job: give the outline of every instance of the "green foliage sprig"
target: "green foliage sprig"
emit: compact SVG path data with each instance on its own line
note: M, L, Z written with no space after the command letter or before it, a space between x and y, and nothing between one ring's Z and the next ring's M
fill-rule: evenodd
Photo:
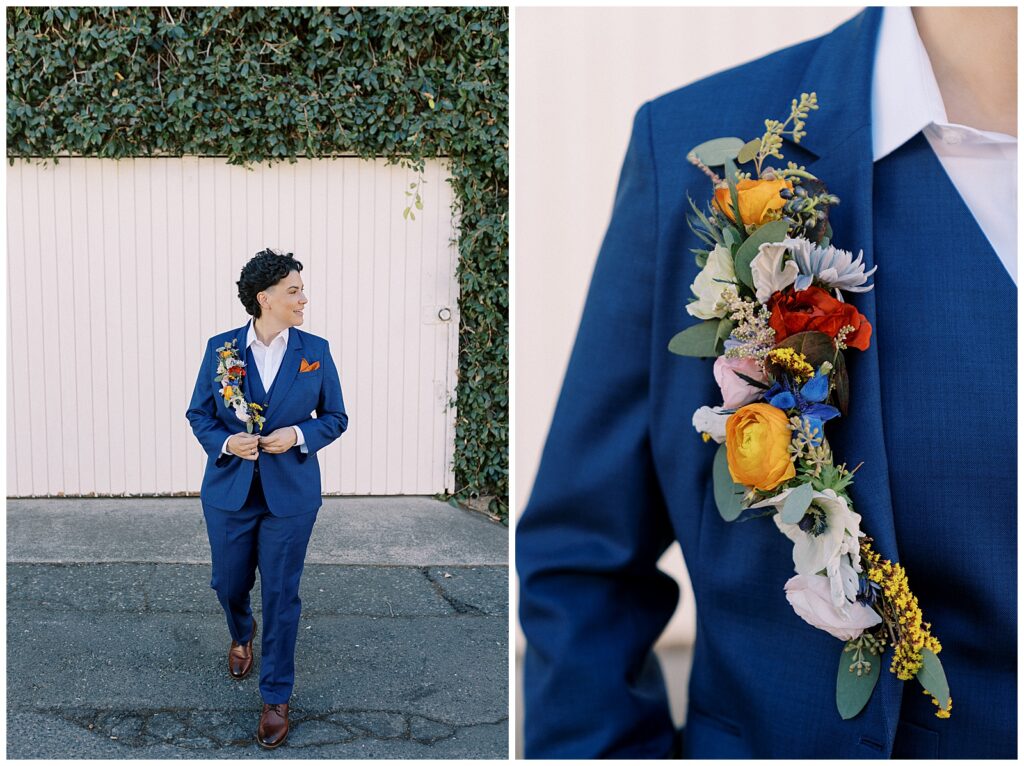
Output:
M508 458L508 8L471 8L413 7L333 8L255 6L166 8L53 7L7 8L8 159L60 157L221 156L238 165L344 154L384 158L421 171L426 158L448 157L459 218L460 340L455 459L456 497L484 502L494 514L507 518ZM417 188L410 199L409 218L415 214Z
M761 177L762 163L769 156L779 159L784 159L779 149L782 145L782 137L788 134L795 143L799 144L801 138L807 134L803 129L810 110L818 109L816 93L802 93L799 100L793 99L791 103L791 111L784 123L771 119L765 119L765 132L760 139L754 139L759 142L753 158L758 177ZM790 131L784 130L791 120L794 124Z

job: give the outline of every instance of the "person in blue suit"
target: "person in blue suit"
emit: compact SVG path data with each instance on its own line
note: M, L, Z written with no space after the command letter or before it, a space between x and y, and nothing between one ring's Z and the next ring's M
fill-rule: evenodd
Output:
M208 455L200 493L211 548L212 586L223 608L231 638L227 671L235 679L244 679L253 668L253 642L258 629L248 598L259 569L263 606L262 664L259 685L264 703L256 738L263 748L276 748L288 735L288 705L294 682L294 652L301 608L299 587L307 546L322 500L320 470L316 454L346 431L348 421L337 370L327 340L299 329L307 301L300 273L303 267L292 255L263 250L246 263L237 284L239 298L252 319L241 327L213 336L207 343L187 415L194 433ZM259 408L263 422L249 431L244 421L255 411L222 391L229 381L217 380L222 355L232 349L242 363L228 373L240 381L245 403Z
M1014 758L1017 752L1016 383L1015 9L923 9L918 37L908 8L869 8L833 32L692 84L644 105L636 116L610 220L530 500L517 526L516 554L520 585L520 620L528 642L524 671L525 757L706 758ZM861 463L850 492L877 553L904 566L923 612L942 644L942 661L955 703L950 718L940 720L916 680L904 683L888 672L890 653L867 707L847 721L837 713L835 694L841 642L795 616L782 590L793 569L791 543L764 519L728 525L715 509L711 450L690 426L695 409L721 399L708 360L676 356L666 350L671 337L693 322L684 311L698 269L689 250L701 244L687 226L688 198L707 200L709 180L685 158L690 149L713 137L760 135L765 117L783 118L792 98L813 91L819 98L799 145L786 141L782 153L821 179L842 202L829 212L835 246L864 253L865 269L877 266L873 290L850 299L874 328L869 350L848 355L851 399L848 415L828 423L828 438L839 462ZM655 564L674 540L679 540L693 585L698 621L685 727L675 730L653 645L677 606L678 588ZM887 56L942 37L944 30L960 37L929 65L927 55L881 117L883 89L873 77L876 46L895 38ZM980 189L965 158L978 149L992 150L983 170ZM997 80L965 92L950 73ZM1004 51L1006 67L976 66L997 51ZM959 13L943 28L930 11ZM963 110L972 97L988 109Z

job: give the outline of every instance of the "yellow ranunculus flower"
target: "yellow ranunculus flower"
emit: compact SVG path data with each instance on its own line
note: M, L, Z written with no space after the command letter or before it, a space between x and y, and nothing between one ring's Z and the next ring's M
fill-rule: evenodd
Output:
M727 457L730 474L735 482L762 490L770 490L795 476L795 468L788 450L792 435L787 416L782 410L765 403L754 403L742 407L729 417L726 423L726 437Z
M785 180L765 180L745 179L738 182L736 186L741 218L744 224L761 225L776 217L774 212L782 209L786 201L779 194L782 188L793 190L792 182ZM730 192L728 188L717 188L715 192L714 204L731 220L735 221Z
M233 396L234 391L231 386L226 386L223 390L223 396L227 399Z

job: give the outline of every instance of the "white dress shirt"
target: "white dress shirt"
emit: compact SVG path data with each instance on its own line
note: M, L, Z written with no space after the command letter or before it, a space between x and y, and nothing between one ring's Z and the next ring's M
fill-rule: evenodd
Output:
M883 13L875 56L872 87L873 158L876 162L922 131L952 182L1015 284L1017 272L1017 137L949 122L934 72L909 7L886 6Z
M254 328L254 320L251 319L247 330L246 349L251 347L254 360L265 391L269 391L278 372L288 346L289 329L285 328L266 345L259 340ZM293 425L297 439L295 446L302 447L301 452L309 452L304 446L304 437L298 425ZM222 445L222 454L228 454L227 444L230 437Z

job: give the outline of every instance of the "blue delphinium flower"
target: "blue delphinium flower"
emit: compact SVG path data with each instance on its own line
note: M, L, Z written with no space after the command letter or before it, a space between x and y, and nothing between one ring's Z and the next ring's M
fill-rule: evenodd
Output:
M882 587L879 583L869 580L866 575L862 573L858 579L858 586L857 601L872 607L876 604L881 594Z
M828 375L823 367L802 386L798 388L787 378L772 385L764 394L765 401L773 406L783 410L797 410L801 418L807 422L809 431L816 434L813 439L814 446L820 445L823 435L823 423L839 415L839 410L831 405L823 404L829 393L829 382Z

